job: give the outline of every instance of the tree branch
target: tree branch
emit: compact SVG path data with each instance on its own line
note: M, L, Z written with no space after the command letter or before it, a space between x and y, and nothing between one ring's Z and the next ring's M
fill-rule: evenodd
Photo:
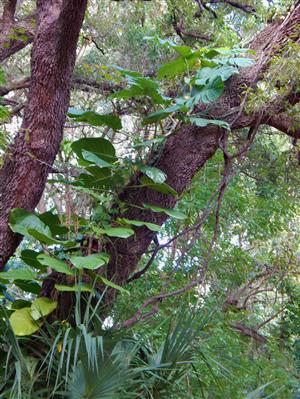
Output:
M34 13L21 20L16 22L9 20L3 20L0 26L1 30L0 37L0 62L2 62L9 57L19 51L25 47L33 41L36 30L36 14Z

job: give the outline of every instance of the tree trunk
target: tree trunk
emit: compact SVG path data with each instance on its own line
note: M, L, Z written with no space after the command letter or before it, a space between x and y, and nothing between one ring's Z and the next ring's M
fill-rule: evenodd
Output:
M0 172L0 269L3 268L9 257L13 254L22 237L12 233L8 224L8 219L10 210L17 207L24 208L29 211L33 211L40 199L49 173L59 148L62 137L64 124L69 103L71 79L75 62L77 41L82 24L87 0L64 0L61 5L54 1L38 1L38 27L33 47L31 61L31 85L22 125L13 145L9 149Z

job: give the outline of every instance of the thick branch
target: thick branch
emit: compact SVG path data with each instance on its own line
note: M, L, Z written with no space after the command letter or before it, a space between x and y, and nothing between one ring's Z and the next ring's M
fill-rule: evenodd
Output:
M246 13L255 13L256 11L256 10L253 6L245 4L242 4L238 2L229 0L210 0L206 3L213 4L217 4L221 3L229 5L233 7L241 10Z
M0 37L0 62L2 62L9 57L19 51L25 47L33 41L36 30L36 15L32 14L21 20L16 22L12 21L7 22L5 19L0 26L1 30Z
M266 124L275 128L282 132L283 132L292 137L296 139L300 139L300 131L299 124L298 122L298 127L294 127L296 126L295 121L296 120L283 114L278 114L280 115L274 115L267 119Z

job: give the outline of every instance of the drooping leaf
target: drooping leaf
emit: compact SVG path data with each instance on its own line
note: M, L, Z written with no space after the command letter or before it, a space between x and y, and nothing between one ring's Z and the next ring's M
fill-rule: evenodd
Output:
M67 247L74 246L76 242L72 241L68 241L58 240L54 238L50 235L47 235L35 229L28 229L28 234L33 237L39 241L44 244L51 245L56 245L54 244L61 245Z
M38 254L39 256L39 252L33 251L35 250L26 249L21 252L21 258L23 261L25 263L30 266L40 270L43 271L47 270L46 269L45 266L43 266L37 259Z
M129 74L128 71L123 70L123 75L127 78L127 82L130 88L123 89L109 96L112 99L122 99L127 100L131 98L136 98L144 96L151 98L154 104L166 104L169 99L162 95L158 83L151 79L146 77Z
M103 138L97 138L82 138L72 143L71 147L78 157L84 160L84 157L82 151L84 150L94 154L105 161L109 163L113 163L117 160L116 156L116 152L114 146L107 140Z
M214 101L220 97L224 90L224 84L221 78L219 76L212 80L211 80L206 84L202 86L193 86L193 88L191 94L192 99L193 97L192 103L194 103L190 105L194 105L200 102L207 104ZM188 106L189 102L187 102Z
M154 212L160 213L164 213L171 217L175 218L176 219L183 220L187 218L187 216L183 213L180 211L172 209L167 208L163 208L153 205L147 204L143 204L144 208L152 210Z
M23 209L19 208L14 208L10 213L9 221L11 229L16 233L22 234L22 235L26 236L30 235L28 232L29 229L34 229L46 235L51 236L51 231L49 227L44 223L42 221L38 216Z
M41 290L41 286L38 283L34 281L24 280L14 280L14 284L21 289L26 292L31 293L36 295L40 295L39 294Z
M127 238L133 235L135 231L129 228L117 227L112 227L110 228L106 228L103 230L104 234L105 234L111 237Z
M16 310L10 317L10 323L15 335L20 336L24 336L31 335L40 329L41 323L34 320L31 316L31 309L30 307L26 307Z
M161 231L161 226L157 225L153 223L136 220L131 220L124 218L120 218L119 217L118 222L122 223L129 224L139 227L145 226L152 231L159 232Z
M113 168L117 167L115 165L104 160L100 158L100 157L93 153L85 150L82 150L82 153L83 157L85 160L94 164L101 168L105 167L106 168Z
M39 262L46 266L50 267L54 270L58 272L63 273L69 275L74 275L74 270L70 269L70 267L64 262L58 259L48 255L44 254L40 254L37 258Z
M174 112L181 111L185 112L189 110L188 109L184 102L179 102L169 107L152 113L147 116L143 119L143 124L145 125L158 122L159 121L164 119Z
M48 315L52 312L57 308L57 303L56 301L52 301L48 298L46 297L42 297L40 298L36 298L31 305L31 317L35 320L37 320Z
M177 192L171 187L165 183L161 183L161 184L156 183L151 179L147 176L142 176L140 179L141 184L144 186L146 186L154 190L168 195L169 194L175 196L177 196Z
M74 256L70 257L70 260L73 265L78 269L84 269L82 268L93 270L97 269L107 263L109 259L107 255L105 253L104 256L100 254L91 254L93 255L85 256Z
M15 269L11 269L6 272L1 272L0 274L0 278L2 278L8 280L18 280L31 281L36 279L36 273L35 273L31 270L28 268L17 268Z
M221 127L225 128L226 129L230 129L230 125L226 122L221 120L209 119L202 118L198 117L189 117L188 119L194 124L199 127L205 127L211 124Z
M37 216L50 228L52 235L62 235L67 233L69 229L65 226L61 225L60 219L59 218L57 214L53 214L52 212L48 211Z
M110 114L106 114L102 115L96 112L92 111L87 111L81 110L74 108L69 108L68 115L69 117L74 119L79 122L85 122L93 126L107 126L114 130L118 130L122 129L122 123L120 117L116 115Z
M161 184L159 183L164 183L167 177L165 173L159 169L155 167L153 167L146 165L140 165L139 168L141 171L156 183Z

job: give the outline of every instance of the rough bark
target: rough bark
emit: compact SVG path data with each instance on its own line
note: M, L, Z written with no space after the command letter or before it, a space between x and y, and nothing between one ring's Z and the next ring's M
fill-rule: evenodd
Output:
M204 129L193 126L188 126L183 128L175 135L167 140L163 152L155 166L164 171L168 177L166 182L175 189L179 196L185 191L190 184L195 174L215 152L219 145L220 129L214 126L208 127ZM110 255L110 262L108 266L108 277L121 285L125 284L130 273L134 271L138 262L147 249L154 236L153 232L145 227L135 228L135 235L127 239L114 239L108 244L107 249ZM154 205L165 208L174 208L177 202L178 198L171 195L166 195L148 188L130 188L139 184L139 175L137 175L120 196L120 200L129 205L127 211L120 216L135 220L141 220L161 225L166 221L167 217L164 213L157 213L140 209L144 203ZM131 205L136 205L140 208L138 208Z
M209 112L212 117L226 120L231 124L233 129L250 126L255 122L257 115L244 115L242 99L245 87L254 87L265 71L272 56L283 48L289 37L296 41L299 37L300 7L299 2L289 16L282 21L276 22L260 34L252 44L252 48L257 50L255 65L242 73L240 77L231 80L224 95L217 104L211 105ZM211 127L202 129L190 126L184 128L174 136L169 138L161 156L155 165L164 171L168 177L167 183L171 185L180 195L189 185L193 176L214 153L218 147L219 128ZM107 248L111 258L107 271L108 277L120 284L124 284L128 276L137 266L138 262L148 247L153 237L153 233L146 228L136 228L136 235L126 240L115 239L109 243ZM120 196L121 200L131 204L151 203L159 206L173 208L176 203L176 198L163 195L148 189L140 189L132 188L132 183L137 183L140 176L136 175ZM26 162L31 162L30 171L26 184L30 186L36 181L39 186L34 195L28 194L24 188L17 192L19 198L28 196L27 209L33 209L36 205L41 194L48 170L47 166L27 156ZM162 226L166 219L166 215L144 211L131 206L122 216L131 219L138 219L153 222ZM55 150L61 137L61 133L50 137L55 143L51 151L51 165L55 154ZM41 152L42 144L37 139L37 156ZM22 162L19 170L24 169L24 161L22 153L19 158ZM42 292L46 295L51 284ZM47 138L49 133L43 124ZM15 173L9 170L11 178ZM17 145L13 154L17 153ZM58 115L62 115L60 110ZM24 132L19 134L24 136ZM9 179L4 182L8 183Z
M230 81L224 94L219 101L210 107L209 112L212 118L226 120L231 126L232 130L250 126L256 122L258 115L254 113L249 115L244 113L243 106L243 92L246 88L254 88L265 72L272 57L281 52L289 39L295 41L299 40L300 3L299 1L289 15L282 21L277 21L260 33L251 44L251 48L256 51L255 58L256 62L254 66L247 69L241 75ZM179 195L188 187L194 175L215 152L219 144L219 131L217 127L197 128L188 127L183 129L175 136L168 140L161 156L155 166L164 171L168 177L167 183L175 189ZM121 285L126 283L130 273L134 271L141 257L147 249L153 238L154 234L146 228L136 228L134 237L125 240L115 239L107 247L111 259L108 268L108 277ZM133 204L151 203L161 207L173 208L177 202L174 197L166 196L147 189L130 189L131 182L120 197L121 200ZM143 211L133 207L128 210L122 217L148 221L161 225L165 222L166 218L164 214ZM287 123L278 123L278 118L269 116L272 109L267 106L260 117L264 123L274 126L288 134L292 135ZM278 104L274 105L274 112L278 112ZM138 184L138 175L133 182Z
M46 0L38 2L38 27L33 47L31 61L31 84L22 125L13 145L10 147L3 166L0 172L0 267L3 267L16 248L22 238L13 234L8 225L9 211L17 206L32 211L38 203L44 189L48 174L59 148L62 137L65 118L69 102L71 79L75 62L77 41L85 12L87 0L65 0L61 2Z

